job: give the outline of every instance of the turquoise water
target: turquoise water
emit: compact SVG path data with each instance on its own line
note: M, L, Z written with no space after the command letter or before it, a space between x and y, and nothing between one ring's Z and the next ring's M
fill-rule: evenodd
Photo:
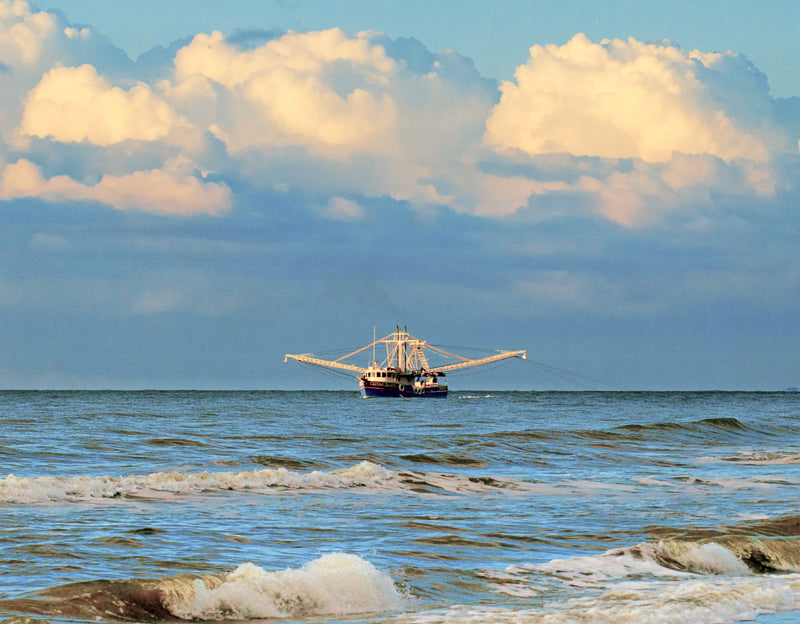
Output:
M793 622L800 618L800 393L454 392L445 400L362 399L354 392L0 392L0 571L0 616L23 615L55 622L205 620L427 622Z

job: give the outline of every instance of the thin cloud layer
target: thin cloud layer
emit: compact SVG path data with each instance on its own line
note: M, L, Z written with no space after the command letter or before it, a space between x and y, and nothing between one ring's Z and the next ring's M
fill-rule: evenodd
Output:
M92 185L85 185L65 175L45 179L37 165L26 159L21 159L5 168L0 176L0 201L32 197L37 197L51 202L68 201L81 201L98 202L120 210L137 210L158 214L188 216L202 214L215 215L227 212L233 202L230 191L226 185L204 181L187 170L187 163L169 163L162 169L147 171L138 171L122 176L106 175L98 182Z

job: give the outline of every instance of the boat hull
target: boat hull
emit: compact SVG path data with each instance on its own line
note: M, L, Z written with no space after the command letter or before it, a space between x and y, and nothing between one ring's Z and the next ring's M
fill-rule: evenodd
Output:
M376 384L362 381L360 385L361 396L365 398L375 397L396 398L400 397L409 398L446 398L448 393L447 386L432 386L422 387L409 384L390 384L386 383Z

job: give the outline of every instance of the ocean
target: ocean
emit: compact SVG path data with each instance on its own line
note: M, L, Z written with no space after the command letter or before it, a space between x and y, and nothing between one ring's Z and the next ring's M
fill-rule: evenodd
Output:
M0 391L0 622L163 622L198 621L442 623L784 623L800 621L800 392L452 392L447 399L363 399L353 392Z

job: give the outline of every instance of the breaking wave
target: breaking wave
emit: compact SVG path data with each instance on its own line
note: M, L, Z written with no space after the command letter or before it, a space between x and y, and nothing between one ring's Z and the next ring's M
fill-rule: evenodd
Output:
M514 601L559 594L568 589L581 588L582 596L534 608L475 608L468 610L458 606L417 615L409 620L415 622L455 624L486 620L502 623L553 624L641 623L680 624L685 622L717 624L755 619L759 615L800 608L800 537L764 538L729 535L713 540L688 540L666 539L608 551L597 555L576 557L486 571L484 577L496 592ZM783 527L786 518L778 522Z
M760 615L792 610L800 606L800 579L763 579L757 583L735 579L716 579L703 583L621 583L615 588L593 597L568 599L550 604L545 608L509 608L478 606L454 606L446 609L400 617L395 620L398 624L474 624L480 622L491 622L495 624L687 624L730 624L743 621L753 621Z
M43 590L29 597L0 601L0 609L39 615L84 619L109 619L125 621L158 620L238 620L272 618L296 618L384 612L402 609L411 601L400 593L388 575L356 555L338 553L325 555L296 569L269 571L249 562L226 574L184 575L159 579L100 580L67 584Z
M204 493L247 492L261 494L273 494L290 491L319 491L348 489L378 493L411 493L421 495L455 495L513 493L563 496L577 494L586 496L631 494L643 488L664 487L724 487L736 489L757 488L775 481L757 477L742 479L719 478L703 479L681 475L670 479L638 478L616 483L588 480L534 481L510 477L415 470L392 470L370 461L362 461L349 467L331 470L298 471L282 467L240 471L188 472L159 472L142 475L119 476L21 477L10 475L0 480L0 504L40 504L121 499L133 499L147 501L175 501L190 495ZM407 461L418 463L449 463L456 467L468 469L480 468L483 464L458 455L439 455L418 454L406 456ZM780 483L795 483L786 477ZM264 463L272 462L272 458L265 458Z
M543 572L572 581L580 579L592 581L641 577L645 575L664 577L699 575L745 576L779 574L800 574L800 517L787 517L739 525L713 537L697 539L675 537L607 551L598 555L553 560L543 564L533 564L519 568ZM749 527L752 535L741 535L736 532L744 532Z
M22 504L120 498L162 498L166 495L181 495L204 492L243 491L253 491L260 492L274 490L349 488L356 487L377 487L394 482L394 472L370 462L362 462L351 467L327 472L321 471L302 473L281 468L233 472L205 472L195 473L165 472L117 477L102 476L54 477L17 477L10 475L0 481L0 502Z
M51 477L18 477L10 475L0 480L0 503L21 504L40 504L56 502L75 502L108 499L156 499L160 500L198 493L241 492L267 493L294 490L311 490L358 488L379 492L411 492L419 494L453 494L483 493L503 490L538 491L536 485L509 478L482 476L473 476L413 471L392 471L367 460L350 467L328 471L300 472L281 468L231 472L201 472L197 473L165 472L117 477L105 476Z
M734 456L721 457L713 458L719 461L731 462L735 463L755 465L767 465L771 464L778 465L796 464L800 463L800 453L780 451L744 451Z
M689 542L677 540L661 540L656 543L644 543L633 547L609 550L601 555L551 561L531 568L567 578L579 577L583 579L602 580L640 577L646 575L665 577L681 576L689 574L700 575L749 576L760 574L789 573L800 573L800 538L761 539L754 537L724 537L713 541Z
M249 492L259 494L276 494L289 491L319 491L348 489L379 493L411 493L421 495L530 494L563 496L577 494L586 496L631 494L641 488L683 486L749 488L762 487L762 479L739 480L723 479L703 480L690 477L677 477L668 482L649 478L640 478L618 483L586 480L567 480L551 482L531 481L509 477L410 470L391 470L370 461L363 461L350 467L326 471L302 472L281 467L231 472L163 472L128 476L18 477L12 474L0 480L0 504L34 504L67 503L135 499L141 501L178 501L187 496L204 493ZM456 455L449 459L453 465L466 464L466 468L478 468ZM426 462L425 456L414 456L415 461Z

